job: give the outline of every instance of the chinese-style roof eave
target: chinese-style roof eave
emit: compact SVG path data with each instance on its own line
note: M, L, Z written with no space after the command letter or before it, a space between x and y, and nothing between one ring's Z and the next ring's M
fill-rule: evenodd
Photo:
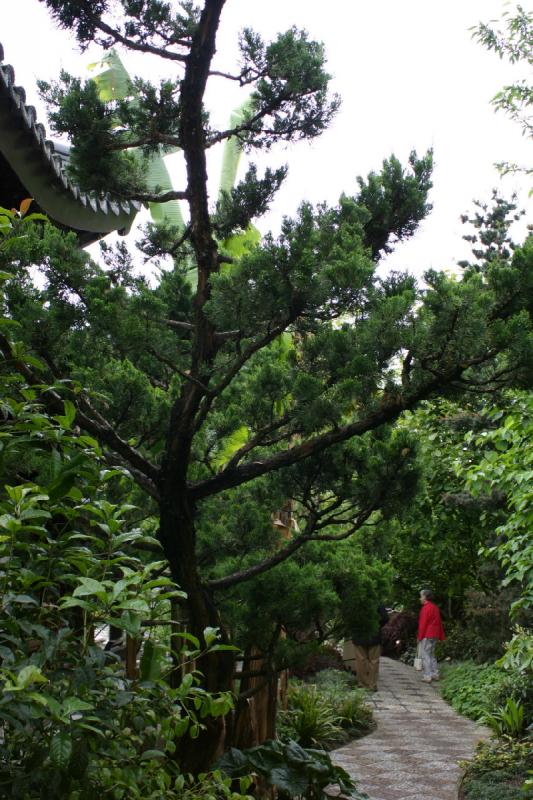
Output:
M75 231L83 247L114 231L126 234L142 204L135 201L124 200L110 196L83 192L74 184L65 171L64 158L55 150L54 143L47 139L44 126L37 122L35 108L26 105L24 89L15 85L15 74L12 66L3 63L3 49L0 43L0 154L3 179L0 188L0 205L11 207L17 204L17 198L8 195L14 192L34 198L36 205L59 227Z

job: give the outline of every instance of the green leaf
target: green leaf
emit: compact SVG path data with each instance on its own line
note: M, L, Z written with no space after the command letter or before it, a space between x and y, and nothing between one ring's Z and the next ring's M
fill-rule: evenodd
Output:
M140 677L142 681L149 681L154 682L160 678L162 669L162 662L165 651L163 647L154 644L152 640L148 639L144 644L142 656L140 662Z
M124 601L118 604L116 608L120 609L137 612L141 614L148 614L150 610L148 603L144 600L140 598L133 598Z
M32 683L47 683L48 681L39 668L33 665L30 665L22 668L17 675L17 686L20 688L25 688Z
M65 732L60 732L53 737L50 744L50 759L53 765L63 770L68 766L72 752L72 741L70 735Z
M80 579L80 585L75 588L72 594L73 597L80 597L90 595L97 595L101 594L106 595L107 593L106 587L101 582L91 578L84 577Z
M62 713L69 716L70 715L78 712L92 710L94 706L76 697L72 696L65 699L62 704Z
M237 260L252 251L259 243L261 239L261 232L251 223L244 233L241 233L232 235L223 241L222 245L231 257Z
M204 629L203 634L206 646L208 647L214 643L218 638L220 633L220 629L215 627L208 627Z
M152 750L147 750L142 753L140 757L140 761L147 760L151 760L155 759L160 760L166 757L164 752L159 750L151 749Z
M24 217L23 224L39 221L48 222L50 221L48 217L41 213L35 212Z

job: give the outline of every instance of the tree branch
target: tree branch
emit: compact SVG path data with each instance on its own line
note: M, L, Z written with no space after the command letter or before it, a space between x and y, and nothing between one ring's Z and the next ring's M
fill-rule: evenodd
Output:
M202 383L193 376L177 367L170 359L159 353L152 347L148 345L147 351L153 355L159 362L167 366L175 373L179 375L184 379L197 385L204 393L208 393L209 389Z
M322 535L318 536L313 534L316 529L317 515L311 513L306 526L306 531L292 540L284 547L269 557L254 565L222 578L214 579L207 582L209 589L214 591L226 589L249 580L271 569L284 561L303 546L307 541L332 541L346 539L364 524L376 507L378 501L374 501L369 507L360 513L353 523L349 531L335 536Z
M180 330L189 331L187 332L193 333L195 330L195 326L194 324L183 321L168 319L161 320L169 327Z
M121 438L105 418L93 408L90 401L81 393L75 397L76 413L76 421L78 425L107 446L121 457L133 470L132 475L139 473L144 476L145 486L148 480L152 489L151 494L155 496L159 479L159 469ZM43 382L24 361L14 355L9 341L4 335L0 333L0 349L4 356L25 379L31 386L42 387ZM61 414L64 410L64 402L60 395L52 388L47 388L43 393L43 398L52 412Z
M136 42L128 38L93 15L93 20L96 28L114 39L114 41L122 44L129 49L145 53L149 53L160 57L169 60L181 62L186 62L187 56L181 53L176 53L151 45Z
M233 378L237 376L244 365L254 354L267 345L280 335L292 322L292 318L288 318L285 322L281 323L266 334L266 335L249 345L241 355L233 364L222 380L214 387L210 391L209 396L205 398L203 405L200 407L195 426L195 430L198 431L203 423L208 414L214 400L231 382Z
M170 254L174 255L177 251L185 242L190 236L191 232L191 227L189 223L185 228L181 236L177 240L171 247L169 251Z
M132 200L137 200L146 203L152 202L157 203L163 203L174 200L188 200L188 191L176 191L172 190L161 194L155 193L137 193L129 195L124 195L125 199Z
M331 446L380 427L384 423L394 420L404 410L430 393L431 388L438 383L434 379L425 392L420 392L416 395L416 399L406 403L403 399L389 403L364 419L343 427L328 431L291 448L277 453L264 460L248 462L230 470L225 469L215 477L190 485L190 493L196 501L217 493L226 489L240 485L262 475L288 466L315 455Z
M291 416L287 413L284 417L269 424L260 429L253 438L249 440L238 450L234 454L226 464L226 468L230 469L238 465L243 456L256 447L262 444L266 436L278 429L288 422Z

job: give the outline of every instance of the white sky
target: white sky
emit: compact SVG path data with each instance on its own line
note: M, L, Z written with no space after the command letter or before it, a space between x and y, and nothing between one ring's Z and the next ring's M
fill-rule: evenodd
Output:
M294 24L325 43L334 89L342 96L342 107L329 130L314 142L276 148L257 159L262 166L289 162L290 173L261 229L278 229L282 214L293 214L302 200L336 202L341 192L355 192L355 176L379 169L383 159L393 152L404 161L413 147L421 154L433 146L435 158L434 185L431 198L435 209L411 241L399 247L387 261L387 266L407 268L419 274L428 267L449 268L469 252L461 237L460 214L472 208L472 198L488 200L493 187L498 185L508 195L517 190L522 205L527 206L528 180L522 176L507 176L502 182L492 164L505 160L529 164L531 144L522 137L518 126L493 109L489 100L503 85L527 74L525 64L512 67L472 40L468 28L478 22L499 18L507 6L500 0L346 0L227 0L220 31L215 67L229 71L235 69L237 33L244 26L254 27L267 39ZM35 88L36 78L55 79L62 68L84 77L87 64L99 58L98 50L80 54L69 33L55 29L43 4L35 0L2 0L2 24L0 38L5 50L5 61L15 66L17 83L26 89L28 102L37 106L40 122L46 117ZM213 123L225 127L230 111L245 98L235 84L213 77L207 96ZM152 78L174 69L170 62L161 63L149 56L128 54L123 58L130 73ZM218 156L214 152L210 169L213 194L218 182ZM179 157L172 157L176 188L182 188Z

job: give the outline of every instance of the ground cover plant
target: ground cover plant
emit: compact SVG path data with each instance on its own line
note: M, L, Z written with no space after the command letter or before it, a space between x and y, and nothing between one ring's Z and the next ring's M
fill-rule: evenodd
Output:
M374 726L372 711L366 700L367 692L357 687L355 677L350 673L341 670L327 669L308 677L305 682L291 679L289 684L287 710L283 710L278 713L278 736L282 739L292 739L305 747L321 747L330 749L350 739L364 735L372 730Z
M530 741L518 742L508 737L479 744L474 759L464 765L465 771L461 785L460 796L461 800L522 800L532 796L531 791L524 791L524 779L533 767L533 751Z
M443 665L442 674L442 695L459 713L478 721L483 721L486 715L494 713L509 700L513 700L524 708L526 700L524 692L527 685L526 679L508 672L496 664L480 664L470 661L449 665ZM532 720L526 719L527 724Z

